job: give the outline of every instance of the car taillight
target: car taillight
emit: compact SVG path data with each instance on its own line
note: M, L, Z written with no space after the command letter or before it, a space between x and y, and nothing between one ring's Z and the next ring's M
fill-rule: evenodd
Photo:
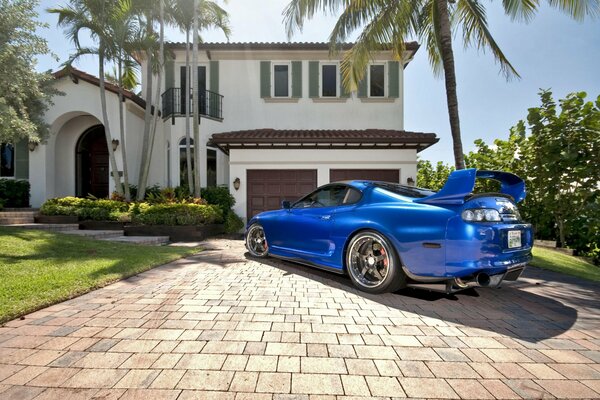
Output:
M494 209L488 209L481 208L477 209L472 209L464 210L461 215L463 220L469 222L497 222L501 221L501 217L499 212Z

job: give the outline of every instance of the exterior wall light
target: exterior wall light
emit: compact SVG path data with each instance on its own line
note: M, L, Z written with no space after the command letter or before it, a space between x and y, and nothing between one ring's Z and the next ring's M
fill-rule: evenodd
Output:
M117 139L112 139L112 147L113 151L116 151L120 143L121 142Z
M29 141L28 144L28 148L30 152L33 152L38 147L39 143L35 141Z
M240 178L236 178L233 182L233 183L234 188L236 191L239 190L240 186L241 183Z
M415 182L413 178L412 177L408 177L407 180L407 185L410 186L414 186L415 184Z

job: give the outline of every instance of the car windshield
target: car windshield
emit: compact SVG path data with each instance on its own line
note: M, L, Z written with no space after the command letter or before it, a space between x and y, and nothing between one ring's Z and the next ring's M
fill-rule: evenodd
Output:
M422 198L430 196L436 192L425 189L397 184L385 182L374 182L374 186L391 192L399 195L408 197L417 198Z

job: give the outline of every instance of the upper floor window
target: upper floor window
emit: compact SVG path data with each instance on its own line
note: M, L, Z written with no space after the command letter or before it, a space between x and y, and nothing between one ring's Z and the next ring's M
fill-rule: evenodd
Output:
M273 64L273 97L290 97L290 69L289 64Z
M339 86L338 81L339 74L338 73L338 68L336 64L322 64L321 67L321 97L338 97L338 90Z
M385 97L385 64L374 64L369 66L369 97Z
M0 177L15 177L15 152L13 144L0 144Z

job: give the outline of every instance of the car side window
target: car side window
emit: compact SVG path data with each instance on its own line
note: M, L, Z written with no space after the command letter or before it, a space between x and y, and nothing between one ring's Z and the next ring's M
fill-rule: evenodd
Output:
M343 203L346 193L347 187L340 185L333 185L318 190L303 198L294 204L293 208L308 208L331 207L337 206Z
M356 203L361 199L361 192L353 188L349 187L348 187L343 199L342 204L344 205L348 205Z

